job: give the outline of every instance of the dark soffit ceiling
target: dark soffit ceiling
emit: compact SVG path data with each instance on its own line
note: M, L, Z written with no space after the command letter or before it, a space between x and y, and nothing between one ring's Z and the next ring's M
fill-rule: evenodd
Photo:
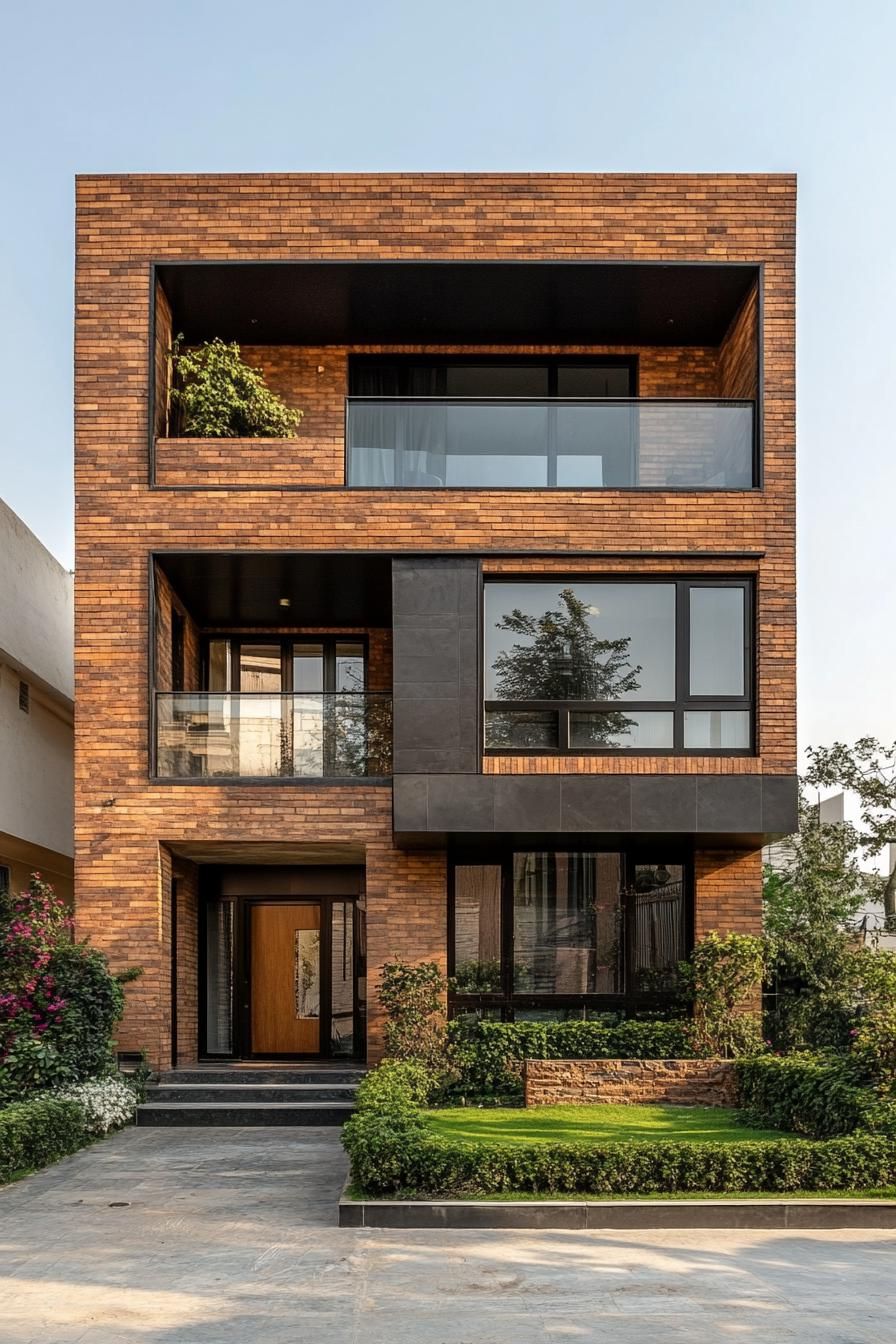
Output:
M247 344L551 343L717 345L759 273L757 265L714 263L680 265L542 262L370 262L288 263L184 263L159 265L156 270L173 308L175 329L191 344L217 336Z
M272 553L233 554L185 552L157 556L158 562L189 612L201 627L293 626L391 626L391 558L365 554L339 555ZM280 598L289 598L289 608L281 607Z

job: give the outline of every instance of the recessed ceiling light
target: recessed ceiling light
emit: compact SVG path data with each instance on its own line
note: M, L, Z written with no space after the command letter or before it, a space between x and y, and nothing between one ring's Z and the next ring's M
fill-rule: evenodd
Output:
M291 605L291 598L283 596L279 600L279 606L282 608L289 608Z

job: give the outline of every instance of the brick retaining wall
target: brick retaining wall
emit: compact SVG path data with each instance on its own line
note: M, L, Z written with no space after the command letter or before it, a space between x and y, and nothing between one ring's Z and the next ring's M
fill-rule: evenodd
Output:
M523 1073L526 1105L569 1103L675 1104L709 1106L730 1106L736 1104L736 1084L733 1062L724 1060L631 1060L615 1059L611 1060L526 1060Z

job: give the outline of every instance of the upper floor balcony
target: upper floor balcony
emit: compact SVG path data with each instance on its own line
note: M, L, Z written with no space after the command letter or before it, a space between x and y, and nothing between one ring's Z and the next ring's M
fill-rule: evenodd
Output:
M253 486L284 488L743 491L760 485L762 469L762 311L758 267L748 264L431 263L166 264L156 268L151 431L152 478L157 485L182 487ZM239 343L243 361L263 373L269 389L304 416L291 439L185 436L172 409L171 341L180 333L187 348L218 338Z
M392 775L391 574L389 562L373 558L248 554L186 554L158 556L153 563L154 641L152 651L152 774L160 780L341 781L346 783L388 778Z

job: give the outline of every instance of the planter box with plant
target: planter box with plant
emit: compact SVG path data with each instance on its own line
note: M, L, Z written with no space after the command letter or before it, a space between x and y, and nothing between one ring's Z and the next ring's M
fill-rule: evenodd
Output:
M184 348L179 335L169 352L169 391L166 405L165 436L208 438L292 438L303 416L302 411L290 408L267 386L263 372L242 361L239 344L227 343L218 338L195 347Z

